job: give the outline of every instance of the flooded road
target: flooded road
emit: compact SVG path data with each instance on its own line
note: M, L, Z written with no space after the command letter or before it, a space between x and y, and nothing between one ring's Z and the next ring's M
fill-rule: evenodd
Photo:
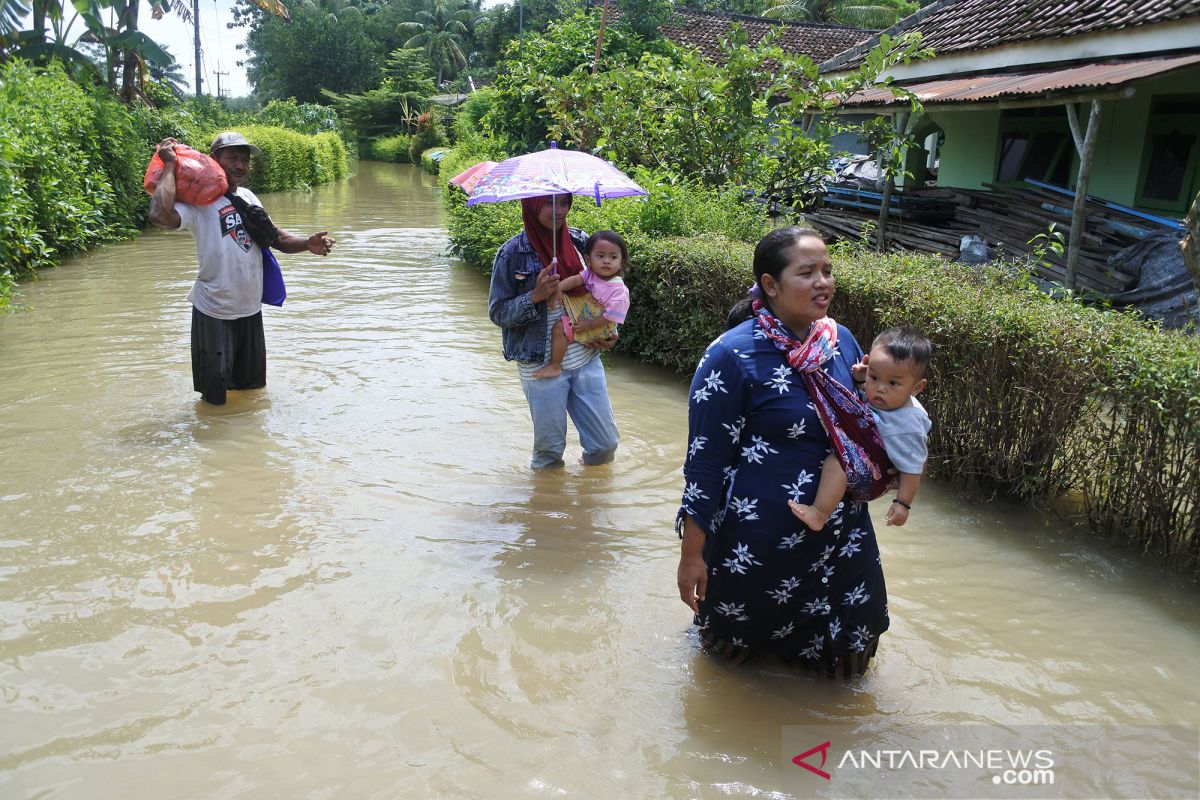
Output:
M279 224L295 231L329 228L339 243L329 259L293 255L282 262L290 293L284 309L267 308L268 389L233 394L223 408L199 404L190 387L187 290L195 276L192 238L157 231L70 261L20 289L21 312L0 317L0 797L138 798L391 797L775 797L798 793L783 726L845 723L894 743L958 725L1193 724L1200 720L1200 637L1195 588L1016 508L967 501L928 483L906 528L879 528L893 621L872 673L850 685L809 678L768 661L731 668L700 654L673 582L678 548L673 528L685 444L687 385L674 375L614 357L608 375L622 441L616 464L584 470L573 441L564 471L536 476L527 469L531 425L514 368L501 359L499 333L486 318L487 279L446 255L447 241L434 178L409 167L363 163L352 182L263 198ZM1087 775L1095 797L1131 796L1120 775ZM1167 769L1153 791L1171 797L1180 777Z

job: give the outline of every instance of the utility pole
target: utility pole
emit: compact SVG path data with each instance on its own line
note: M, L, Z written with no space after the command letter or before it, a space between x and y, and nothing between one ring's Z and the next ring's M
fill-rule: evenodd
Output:
M201 97L202 93L202 74L201 51L199 24L199 0L193 0L194 44L195 72L195 93L197 98Z
M230 74L226 71L214 70L214 75L216 76L217 92L217 99L223 99L224 95L221 88L221 76Z

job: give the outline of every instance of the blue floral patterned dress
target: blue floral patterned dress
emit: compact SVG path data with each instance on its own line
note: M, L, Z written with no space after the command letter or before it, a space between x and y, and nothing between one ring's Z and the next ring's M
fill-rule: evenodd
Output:
M680 532L684 514L691 516L707 534L703 555L709 573L706 596L695 619L706 637L755 651L763 650L831 671L847 654L864 664L889 624L885 586L876 538L866 504L844 499L820 533L811 531L789 511L788 498L810 505L815 494L822 464L830 446L801 377L786 362L781 352L751 319L723 334L709 346L694 375L689 403L689 445L684 467L685 487L679 516ZM823 369L839 382L852 387L850 366L861 359L861 349L849 330L838 324L838 347Z

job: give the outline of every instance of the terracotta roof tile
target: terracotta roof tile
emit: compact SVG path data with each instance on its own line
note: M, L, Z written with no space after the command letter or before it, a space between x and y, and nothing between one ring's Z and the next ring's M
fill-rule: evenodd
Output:
M758 44L772 28L782 28L783 32L779 44L788 53L807 56L819 63L868 38L872 31L838 25L779 20L728 13L684 8L677 8L676 12L683 20L682 24L661 26L660 30L666 38L677 44L695 48L710 60L720 61L721 55L720 40L728 36L734 23L740 24L746 31L751 45Z
M805 55L819 63L870 37L874 31L841 25L782 20L738 14L677 7L676 15L683 20L678 24L659 26L663 36L677 45L698 49L705 58L717 62L721 61L720 39L727 37L734 23L741 24L746 31L752 46L761 41L772 28L783 27L783 33L779 44L785 51L797 55ZM619 2L613 2L612 20L620 18ZM595 8L603 4L600 0L589 0L589 5Z
M996 47L1020 42L1058 38L1131 28L1200 16L1200 0L1007 0L939 0L903 20L885 32L892 35L919 30L924 45L933 49L937 55ZM861 62L863 54L879 41L876 35L821 65L824 70L851 68Z

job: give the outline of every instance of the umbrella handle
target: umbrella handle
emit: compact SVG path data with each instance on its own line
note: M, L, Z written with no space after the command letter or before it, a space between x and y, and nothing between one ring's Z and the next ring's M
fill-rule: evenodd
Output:
M557 229L552 229L552 250L553 256L552 263L556 262L557 258L557 242L559 237ZM556 195L552 195L552 222L557 220L556 205Z

